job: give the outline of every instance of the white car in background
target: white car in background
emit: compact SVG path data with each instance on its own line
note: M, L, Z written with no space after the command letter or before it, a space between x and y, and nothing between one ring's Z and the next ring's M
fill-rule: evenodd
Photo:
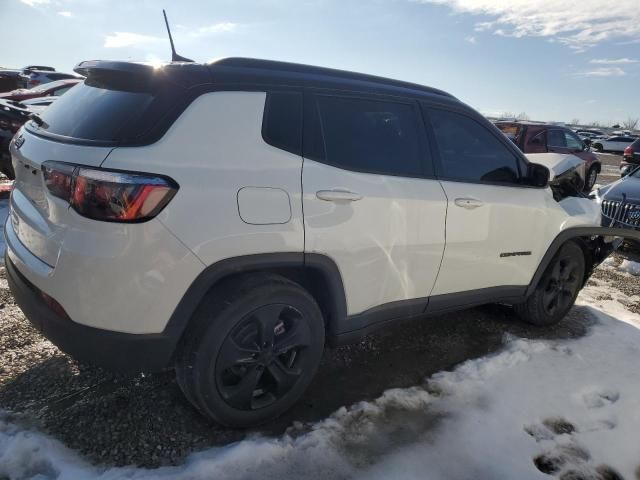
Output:
M606 151L617 152L623 152L625 148L635 141L637 137L629 136L611 136L606 138L600 139L593 141L592 145L594 149L600 152Z

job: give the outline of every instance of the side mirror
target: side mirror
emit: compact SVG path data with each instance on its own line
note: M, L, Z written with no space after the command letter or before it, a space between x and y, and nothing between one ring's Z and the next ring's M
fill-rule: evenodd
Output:
M548 184L550 176L550 172L548 168L540 164L530 163L528 167L527 178L527 184L534 187L546 187Z

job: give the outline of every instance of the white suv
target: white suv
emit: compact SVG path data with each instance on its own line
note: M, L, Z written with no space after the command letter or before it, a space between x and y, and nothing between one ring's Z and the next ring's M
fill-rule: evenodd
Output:
M532 163L485 118L447 93L418 85L348 72L268 61L232 58L210 64L174 63L159 69L127 62L82 62L75 70L88 78L23 127L12 143L11 152L17 176L5 232L7 244L6 265L12 291L27 316L49 339L76 358L117 370L152 371L175 366L179 383L188 399L206 415L226 425L245 426L267 421L293 405L313 378L325 346L350 342L393 321L493 302L513 304L524 319L540 326L556 323L566 314L594 266L614 248L608 236L623 231L601 228L598 206L588 199L569 196L561 182L549 189L549 169ZM540 158L553 166L554 155Z

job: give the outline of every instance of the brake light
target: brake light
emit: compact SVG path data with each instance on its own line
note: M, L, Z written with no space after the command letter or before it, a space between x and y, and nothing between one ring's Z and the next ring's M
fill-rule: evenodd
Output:
M623 156L633 156L634 151L633 150L631 146L629 146L625 148Z
M123 222L142 222L155 217L170 201L178 190L178 185L171 179L152 175L129 172L120 172L88 168L60 162L47 161L43 163L42 169L45 185L51 194L67 201L76 212L88 218L104 221Z

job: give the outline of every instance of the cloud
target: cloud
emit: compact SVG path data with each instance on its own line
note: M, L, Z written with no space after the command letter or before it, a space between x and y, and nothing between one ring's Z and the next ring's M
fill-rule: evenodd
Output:
M631 64L638 63L638 60L628 58L624 57L626 58L612 59L593 59L589 61L589 63L594 64L603 64L607 65L622 64Z
M578 76L597 77L610 77L623 76L627 74L622 68L618 67L603 67L601 68L597 68L593 70L579 73L577 74Z
M631 41L640 40L640 11L637 0L619 0L604 5L601 0L417 0L411 0L420 3L448 6L456 12L490 17L489 22L484 18L474 26L476 31L492 31L500 35L515 37L533 36L538 37L547 37L578 51L582 51L613 38Z
M49 4L51 0L19 0L23 3L29 6L34 7L41 5Z
M73 16L72 12L68 11L60 11L59 10L58 15L68 18L69 18Z
M115 32L106 36L104 46L106 48L117 48L135 46L139 47L154 44L165 41L163 38L140 34L129 32Z
M472 44L477 44L477 40L476 37L472 36L467 36L466 38L465 36L465 41Z
M238 26L238 24L231 22L222 22L200 27L189 33L190 36L195 37L202 37L206 36L232 32L236 30Z

